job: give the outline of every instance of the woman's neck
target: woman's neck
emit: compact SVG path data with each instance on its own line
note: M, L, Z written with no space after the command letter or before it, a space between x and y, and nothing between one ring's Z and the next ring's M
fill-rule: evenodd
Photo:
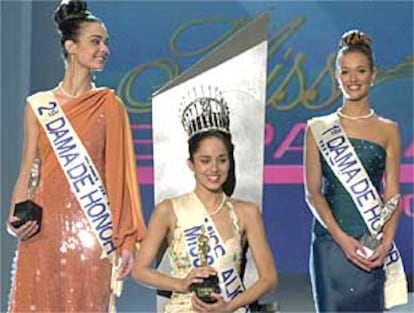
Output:
M223 200L224 194L222 190L215 192L210 191L201 189L196 187L195 191L194 191L209 213L213 212L222 204Z
M351 116L362 116L370 113L371 108L367 99L363 99L365 100L357 101L345 101L340 109L342 113Z
M67 67L62 81L61 88L64 92L63 93L74 97L78 96L83 93L95 87L92 81L92 76L90 71L80 67L70 62Z

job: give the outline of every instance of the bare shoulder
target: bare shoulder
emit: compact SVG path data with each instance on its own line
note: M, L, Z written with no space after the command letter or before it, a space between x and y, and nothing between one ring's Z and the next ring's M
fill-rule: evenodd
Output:
M232 199L232 202L234 206L235 210L238 215L239 216L246 217L246 219L250 219L255 217L256 216L261 215L259 207L256 203L248 201L237 199Z
M233 200L234 206L235 211L238 217L239 221L240 228L245 232L249 232L251 231L255 232L263 227L263 222L261 212L259 206L255 203L247 201L240 200L236 199L238 200Z
M305 130L306 140L308 141L312 138L313 140L313 136L311 128L310 121L308 121L306 125Z
M32 130L38 128L36 115L30 102L28 101L26 102L25 111L25 119L26 127L27 127Z
M33 108L29 98L28 98L26 102L25 109L25 113L28 114L34 114Z
M377 121L382 125L384 126L382 127L387 127L394 128L398 127L398 123L393 120L392 119L381 116L378 116L378 117Z
M397 139L399 136L399 127L398 123L388 118L387 118L380 116L379 116L377 120L381 129L382 129L387 138L393 140L393 139Z
M167 199L163 200L159 203L157 205L155 209L154 213L163 217L168 217L172 216L173 212L173 208L171 199Z

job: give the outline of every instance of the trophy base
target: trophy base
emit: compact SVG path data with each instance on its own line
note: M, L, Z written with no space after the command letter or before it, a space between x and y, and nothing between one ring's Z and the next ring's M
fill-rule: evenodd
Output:
M220 292L219 285L219 280L217 275L212 275L204 279L202 283L196 283L192 284L191 290L195 292L196 296L201 300L206 303L214 303L218 301L216 299L211 297L212 292L213 293L218 293Z
M32 201L30 200L25 200L27 201L20 202L15 205L14 211L13 215L19 218L19 220L17 221L12 223L12 227L19 228L25 223L29 221L36 221L39 227L37 232L34 235L38 233L39 232L41 227L42 213L42 208Z
M380 245L381 241L371 235L367 234L365 234L359 239L360 243L364 246L365 256L361 251L357 250L356 253L359 255L366 258L369 258L374 252L378 247Z

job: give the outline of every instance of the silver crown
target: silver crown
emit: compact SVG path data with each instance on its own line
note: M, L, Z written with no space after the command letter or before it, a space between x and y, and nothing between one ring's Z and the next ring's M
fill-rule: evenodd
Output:
M218 130L226 133L230 132L229 128L230 124L229 115L229 110L226 102L218 88L213 89L210 85L206 89L201 86L198 91L195 87L188 93L187 97L183 97L182 106L188 103L182 112L181 118L181 122L185 131L186 131L189 137L191 137L199 133L211 130Z

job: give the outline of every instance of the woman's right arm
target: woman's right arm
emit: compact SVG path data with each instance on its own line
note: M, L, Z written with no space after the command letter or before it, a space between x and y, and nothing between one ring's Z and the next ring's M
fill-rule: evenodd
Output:
M371 267L371 262L356 253L357 250L364 251L363 246L355 239L345 233L337 223L325 198L321 192L322 178L322 170L319 150L311 130L308 125L306 130L305 139L305 151L304 155L305 175L305 195L307 204L313 207L320 217L332 237L340 246L348 259L361 268L365 270L369 271Z
M138 282L158 289L181 292L189 292L191 284L203 281L196 277L207 277L210 273L208 269L199 268L191 270L189 274L183 279L173 277L162 273L151 268L162 244L167 238L169 231L173 229L176 222L175 215L173 211L171 200L166 200L157 205L151 217L148 227L147 233L138 252L136 262L132 271L132 277Z
M18 228L13 227L10 223L14 221L18 220L13 214L15 204L27 199L27 193L28 181L32 164L37 155L37 146L39 130L35 115L28 103L25 109L25 118L24 123L25 127L24 136L24 142L21 165L19 175L15 185L11 201L11 205L9 215L7 226L9 232L15 236L22 240L26 240L37 231L38 226L36 222L30 221Z

